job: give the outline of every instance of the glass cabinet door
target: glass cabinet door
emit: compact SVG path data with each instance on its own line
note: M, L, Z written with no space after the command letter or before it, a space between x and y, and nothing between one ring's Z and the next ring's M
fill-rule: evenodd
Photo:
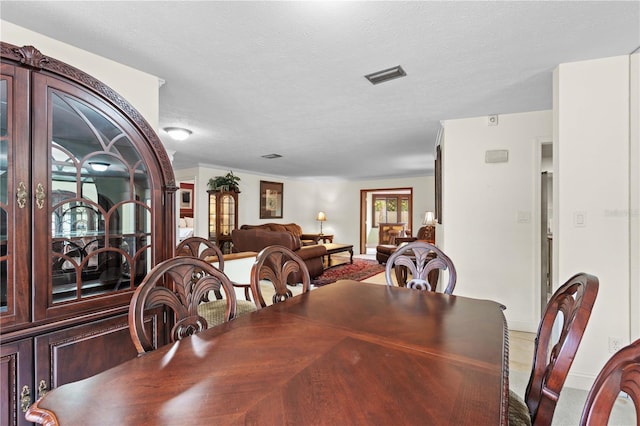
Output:
M217 193L213 191L208 191L209 195L209 240L215 242L217 241Z
M31 233L29 223L31 203L29 189L29 132L25 125L15 118L19 115L24 116L28 113L28 106L24 100L27 94L28 75L24 70L8 64L1 64L0 93L0 326L7 326L29 321L30 294L24 283L29 281L29 242Z
M236 223L235 212L235 198L230 194L224 194L221 198L221 233L223 237L230 238L232 231L236 228L235 223Z
M209 190L209 239L219 246L223 253L227 254L232 252L232 231L237 228L237 219L238 209L237 202L238 192L232 192Z
M97 99L82 92L74 93L73 87L56 80L34 78L35 94L46 94L46 107L39 113L34 106L34 114L46 114L47 128L38 133L34 132L34 164L33 190L35 194L34 227L38 240L52 249L47 259L33 259L37 262L48 262L51 268L39 268L50 276L35 277L36 297L48 301L35 306L47 306L47 310L36 315L40 317L67 312L69 305L122 291L131 290L142 281L151 266L152 184L144 160L131 140L136 134L117 113ZM39 278L50 286L39 286L37 282Z

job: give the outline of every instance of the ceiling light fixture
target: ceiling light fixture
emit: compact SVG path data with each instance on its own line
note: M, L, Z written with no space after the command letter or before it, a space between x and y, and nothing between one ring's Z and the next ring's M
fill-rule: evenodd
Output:
M192 133L193 132L189 130L184 128L174 127L165 127L163 130L169 134L174 140L181 141L186 140Z
M262 157L268 159L273 159L280 158L283 156L275 153L272 154L262 155Z
M109 163L105 162L96 161L94 162L89 162L90 167L95 171L99 172L103 172L107 170L110 165Z
M396 78L403 77L407 75L406 73L400 65L398 66L366 75L365 76L373 85L377 84L391 80Z

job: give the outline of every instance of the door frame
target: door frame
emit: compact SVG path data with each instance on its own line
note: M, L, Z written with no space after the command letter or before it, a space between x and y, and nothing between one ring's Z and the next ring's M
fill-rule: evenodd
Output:
M533 165L534 198L532 219L533 217L534 247L535 294L539 296L540 303L534 303L534 317L541 318L546 306L542 301L542 250L541 237L542 227L541 223L542 191L541 185L542 159L542 145L549 144L553 144L553 139L549 137L536 137L533 142L534 146ZM552 272L552 293L554 290L555 278L554 274L556 269L555 258L555 254L550 260L551 264L549 265ZM552 235L557 235L557 230L555 227L555 215L552 224ZM556 252L555 248L551 249Z
M408 227L413 231L413 187L397 187L393 188L384 188L362 189L360 191L360 241L359 254L366 254L367 226L367 214L368 210L367 201L368 194L378 192L382 193L403 192L408 192L409 204L409 214Z

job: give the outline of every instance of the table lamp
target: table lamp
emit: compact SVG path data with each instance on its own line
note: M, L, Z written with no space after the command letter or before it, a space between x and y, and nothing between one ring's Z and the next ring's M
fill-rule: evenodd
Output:
M423 226L425 226L425 231L426 241L431 244L435 244L435 217L433 211L426 211L423 222Z
M322 222L326 221L326 216L325 212L321 211L317 214L316 220L320 222L320 235L323 235L322 224Z

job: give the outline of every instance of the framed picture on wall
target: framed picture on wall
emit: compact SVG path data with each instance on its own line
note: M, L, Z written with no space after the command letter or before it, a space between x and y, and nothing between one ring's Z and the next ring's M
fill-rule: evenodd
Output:
M181 209L185 209L192 210L193 208L193 189L189 189L181 188L180 191L179 208Z
M274 219L283 217L283 183L264 181L260 181L260 219Z
M181 181L179 189L176 194L177 199L176 201L178 205L179 209L179 214L181 218L188 217L193 219L194 213L194 206L195 202L194 198L195 194L194 189L195 184L182 182Z
M442 215L442 159L441 146L437 144L436 150L434 170L435 178L435 213L436 219L439 224L443 224Z

